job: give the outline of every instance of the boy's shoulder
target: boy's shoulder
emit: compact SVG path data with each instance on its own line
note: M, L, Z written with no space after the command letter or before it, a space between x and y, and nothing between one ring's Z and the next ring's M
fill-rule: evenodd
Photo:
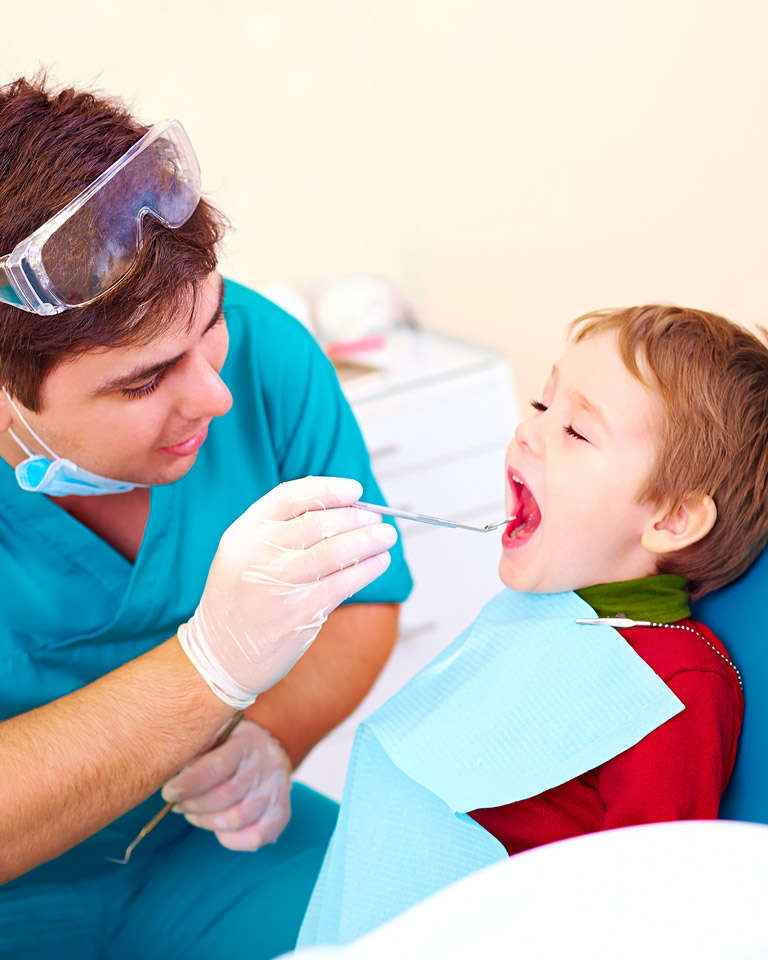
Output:
M730 687L740 688L738 675L727 650L711 630L702 623L687 618L676 622L652 627L635 627L619 631L634 650L654 671L662 679L667 681L681 672L694 672L720 675Z

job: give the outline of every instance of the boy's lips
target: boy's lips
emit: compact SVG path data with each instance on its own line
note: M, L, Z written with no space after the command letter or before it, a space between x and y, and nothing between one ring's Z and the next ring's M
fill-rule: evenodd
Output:
M519 472L510 467L508 471L508 481L511 494L510 515L514 515L515 519L506 527L502 537L502 545L506 548L511 548L522 545L532 537L541 522L541 513L535 498Z

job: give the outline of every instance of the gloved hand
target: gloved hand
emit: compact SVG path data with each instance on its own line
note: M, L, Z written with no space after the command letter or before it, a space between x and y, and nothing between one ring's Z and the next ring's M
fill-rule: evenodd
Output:
M290 819L291 763L286 753L267 731L253 721L243 718L224 743L192 761L162 789L163 799L174 804L174 811L182 813L191 824L213 831L222 845L232 850L253 851L276 840Z
M331 610L383 573L391 562L387 551L398 538L393 526L382 523L377 515L348 506L362 495L362 487L356 480L312 477L280 484L254 504L224 532L211 567L201 601L193 617L177 631L184 652L215 693L237 710L249 706L259 693L274 685L309 647Z

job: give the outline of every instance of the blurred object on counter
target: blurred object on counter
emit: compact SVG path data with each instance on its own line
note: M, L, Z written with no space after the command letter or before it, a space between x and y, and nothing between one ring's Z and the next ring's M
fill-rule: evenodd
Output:
M296 288L285 285L270 285L259 292L299 320L315 337L333 364L342 383L367 383L385 373L390 367L390 331L407 327L416 329L418 325L413 308L394 283L382 277L369 274L339 274L319 278Z
M395 284L385 278L370 274L340 274L317 279L306 284L300 291L309 305L311 320L319 340L324 343L347 344L360 343L363 350L367 338L385 335L392 327L407 324L415 325L414 310Z
M349 357L361 354L373 354L386 348L388 332L395 327L418 326L414 309L395 284L385 278L370 274L339 274L318 278L296 288L280 284L270 285L259 292L296 318L311 331L329 356Z

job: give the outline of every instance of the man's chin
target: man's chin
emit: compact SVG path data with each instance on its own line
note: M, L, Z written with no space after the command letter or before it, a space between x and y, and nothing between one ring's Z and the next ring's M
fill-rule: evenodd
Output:
M180 458L179 462L170 469L163 472L162 478L157 479L153 485L162 485L172 483L184 477L191 470L195 463L197 458L197 450L186 458Z
M173 483L182 478L189 472L196 462L198 451L194 452L186 457L174 457L174 462L161 467L146 471L142 477L134 476L128 482L151 486L160 486Z

